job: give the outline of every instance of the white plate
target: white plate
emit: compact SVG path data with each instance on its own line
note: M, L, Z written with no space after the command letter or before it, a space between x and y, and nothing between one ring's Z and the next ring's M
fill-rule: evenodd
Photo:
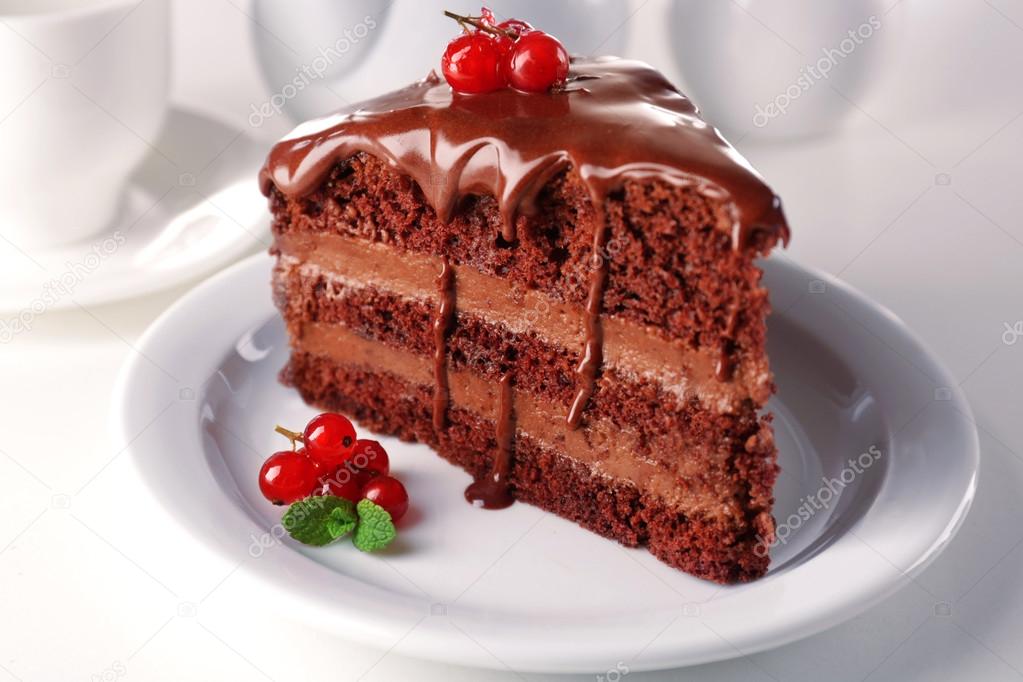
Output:
M270 301L270 259L260 254L207 281L175 305L148 330L119 379L115 402L118 436L128 442L139 475L158 503L198 540L238 562L262 584L259 605L276 604L285 616L386 649L400 640L402 653L464 664L528 671L597 672L665 668L732 657L784 644L849 619L902 586L939 554L963 521L974 492L979 459L977 438L969 408L949 374L894 316L837 281L774 257L765 266L776 312L770 320L770 351L780 390L772 402L783 471L777 487L776 517L790 532L785 543L774 548L771 572L756 583L731 587L715 586L667 567L642 550L628 550L523 503L498 512L472 508L461 498L469 476L420 447L382 439L415 505L393 548L380 555L362 555L347 542L321 549L273 541L282 510L262 500L255 481L262 458L286 443L271 431L277 422L299 428L315 412L275 381L287 355L285 334ZM797 511L813 493L818 507L803 520ZM881 453L854 467L847 462L874 447ZM821 477L841 480L828 495Z
M258 190L257 173L265 155L266 145L203 115L176 109L170 111L153 151L138 166L123 189L118 212L104 232L74 244L48 248L24 248L6 239L0 239L0 310L39 314L46 310L105 303L138 296L171 287L228 264L244 254L269 247L269 226L265 199Z

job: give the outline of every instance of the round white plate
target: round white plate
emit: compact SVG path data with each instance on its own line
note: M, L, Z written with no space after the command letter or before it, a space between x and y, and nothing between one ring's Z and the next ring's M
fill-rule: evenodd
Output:
M500 512L469 507L461 495L470 478L423 447L382 439L414 503L395 544L381 555L361 554L348 542L312 549L280 537L280 509L262 500L255 481L261 460L287 443L272 431L277 422L299 429L314 412L275 379L287 356L286 336L270 302L270 258L259 254L212 278L174 305L147 331L119 379L115 402L118 436L128 442L138 474L154 499L198 540L235 561L261 584L260 607L274 603L285 616L386 649L401 641L401 653L464 664L522 671L598 672L665 668L732 657L784 644L849 619L899 588L937 556L961 525L974 493L979 460L977 437L969 408L949 374L893 315L839 282L776 257L764 264L775 310L770 322L770 352L780 392L772 402L782 469L775 513L786 541L773 548L771 573L751 584L724 588L675 571L641 550L628 550L524 503Z
M269 226L265 199L258 190L257 173L265 155L265 145L215 120L196 113L173 108L169 113L159 138L122 189L118 212L103 232L77 243L47 248L28 248L0 238L0 309L29 315L68 307L106 303L166 289L230 263L243 255L269 247Z

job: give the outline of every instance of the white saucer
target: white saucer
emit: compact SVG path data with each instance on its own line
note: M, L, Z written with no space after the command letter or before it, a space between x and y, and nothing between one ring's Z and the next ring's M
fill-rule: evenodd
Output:
M525 671L588 672L658 669L728 658L781 645L850 619L907 583L940 553L962 523L974 494L979 458L977 437L968 406L950 375L893 315L837 281L776 257L764 265L776 312L770 322L770 352L780 391L772 403L783 472L777 487L776 518L791 530L785 543L773 548L771 573L755 583L727 588L710 584L667 567L642 550L628 550L523 503L501 512L472 508L461 497L470 477L421 447L381 438L412 497L414 511L402 525L398 543L382 555L364 555L347 543L318 549L273 540L282 511L262 499L255 483L261 459L284 444L272 431L277 422L299 429L314 412L275 380L287 356L285 332L271 305L269 256L257 255L216 276L179 301L147 331L119 378L114 407L117 437L128 443L136 471L158 505L200 542L229 558L260 585L253 611L273 605L285 616L386 650L400 641L402 654L471 665ZM817 508L803 519L798 510L814 494Z
M228 264L242 255L269 247L269 225L265 199L258 191L257 174L267 147L210 118L181 110L170 110L159 139L123 189L119 210L106 231L78 243L49 248L27 248L0 238L0 311L28 311L36 315L46 310L111 302L171 287Z

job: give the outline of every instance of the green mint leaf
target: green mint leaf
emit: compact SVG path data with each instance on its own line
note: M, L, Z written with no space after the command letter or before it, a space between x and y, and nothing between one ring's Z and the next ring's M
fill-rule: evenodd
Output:
M379 550L390 544L396 536L396 530L390 515L386 510L368 499L362 499L357 506L357 511L359 519L353 538L354 545L361 551L370 552Z
M345 498L333 496L312 496L293 503L282 517L282 524L293 538L305 544L319 546L328 544L352 529L344 530L346 520L354 525L356 515L353 503Z
M327 531L336 539L348 534L354 530L358 522L358 518L353 506L349 505L335 508L331 511L326 523Z

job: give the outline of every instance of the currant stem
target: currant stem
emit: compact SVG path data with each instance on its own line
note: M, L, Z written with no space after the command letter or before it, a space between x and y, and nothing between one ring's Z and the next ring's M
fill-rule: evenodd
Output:
M275 432L279 433L290 440L294 451L296 448L296 444L303 441L303 434L285 428L279 425L275 426Z
M517 32L502 29L483 23L479 18L468 16L459 15L449 11L443 10L444 15L455 20L461 25L467 24L476 28L481 31L502 37L508 38L515 41L518 37Z

